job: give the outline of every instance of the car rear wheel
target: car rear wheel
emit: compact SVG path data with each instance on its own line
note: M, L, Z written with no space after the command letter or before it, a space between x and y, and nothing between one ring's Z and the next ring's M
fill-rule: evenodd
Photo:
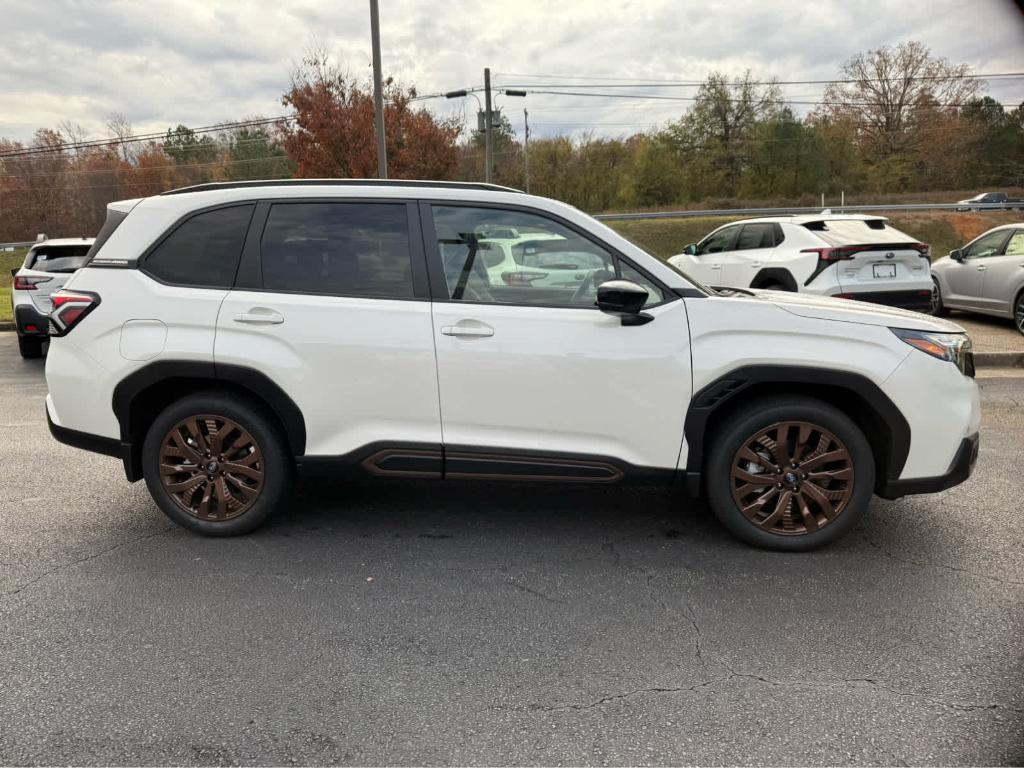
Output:
M225 536L246 533L261 525L275 509L290 486L293 467L286 443L271 414L257 402L219 392L192 394L170 405L155 419L148 432L143 447L143 472L150 493L165 514L183 527L206 535Z
M942 298L940 285L938 279L934 277L932 279L933 284L930 301L929 314L940 317L949 315L949 311L944 305Z
M1017 297L1014 309L1014 321L1017 328L1020 333L1024 334L1024 291L1023 289Z
M759 547L787 551L810 550L836 539L849 530L865 512L873 491L875 473L873 455L866 437L846 415L829 404L806 397L762 399L728 419L719 430L719 437L712 447L707 466L707 486L710 505L722 524L737 537Z
M25 359L34 359L42 356L43 339L34 337L27 337L19 336L18 341L20 354Z

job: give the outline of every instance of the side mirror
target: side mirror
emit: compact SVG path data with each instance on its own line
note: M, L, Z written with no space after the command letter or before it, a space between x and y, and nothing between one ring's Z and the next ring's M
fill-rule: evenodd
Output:
M962 249L958 248L952 250L949 254L950 258L955 261L960 262L964 262L964 254Z
M692 243L685 246L683 253L689 255L693 256L697 255L697 244Z
M605 282L597 288L597 306L601 311L621 318L622 325L629 326L643 325L655 319L650 315L641 311L648 298L648 291L639 285L631 281L618 279Z

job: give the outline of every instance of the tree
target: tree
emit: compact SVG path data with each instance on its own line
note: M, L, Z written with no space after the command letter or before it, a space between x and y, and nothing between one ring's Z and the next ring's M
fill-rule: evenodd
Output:
M913 129L923 123L914 119L915 111L922 110L945 112L950 109L955 113L959 107L977 96L982 86L979 80L968 77L972 69L966 64L954 65L945 59L933 57L928 47L919 42L911 41L892 46L886 46L853 56L840 68L840 77L826 88L823 98L824 111L833 118L855 122L859 129L858 141L867 155L884 161L905 154L918 147L923 139L922 134Z
M226 180L270 179L291 177L295 170L295 164L289 159L277 135L265 125L258 125L233 128L224 132L220 139L227 149L222 176ZM260 118L253 118L254 122Z
M748 160L749 144L756 124L774 115L781 109L781 90L773 82L762 86L752 80L749 70L742 78L735 78L730 82L724 74L713 71L698 90L693 108L679 121L668 126L663 137L686 155L692 182L707 192L712 190L718 195L733 197L737 192L741 175Z
M294 109L296 119L283 128L283 147L297 166L298 177L334 177L373 178L377 172L377 155L374 131L374 106L371 88L348 77L332 64L324 50L312 50L292 74L291 88L282 98L283 104ZM398 178L447 179L454 177L458 169L457 137L461 131L461 120L436 118L427 111L412 107L415 88L405 88L389 77L384 83L385 127L389 177Z
M211 136L205 134L201 136L180 123L176 128L168 130L163 143L164 152L179 166L180 175L185 183L195 183L210 180L213 176L213 168L220 152L217 144Z

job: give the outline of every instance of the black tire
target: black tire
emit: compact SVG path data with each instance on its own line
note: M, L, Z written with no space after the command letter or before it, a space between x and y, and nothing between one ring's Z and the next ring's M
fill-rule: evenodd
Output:
M287 442L272 414L257 401L220 391L210 391L189 395L171 404L154 419L144 439L142 461L144 478L154 501L169 518L191 531L210 536L230 536L248 533L264 523L277 507L291 487L295 464L287 448ZM232 449L237 448L238 441L250 439L253 450L260 458L249 467L262 473L255 499L236 500L243 497L237 486L237 474L220 481L203 479L204 470L189 458L183 458L180 466L189 468L203 487L197 491L201 496L210 484L215 506L219 488L230 488L237 498L231 499L221 508L228 511L232 502L248 508L232 517L230 511L223 512L224 520L201 516L198 511L189 512L166 487L160 469L162 458L166 462L171 431L184 422L200 416L229 420L236 429ZM243 447L242 459L230 459L225 449L224 462L246 462L249 458ZM208 447L214 447L215 432L206 432ZM167 477L168 482L189 478L187 474ZM206 477L223 476L227 470L220 469L219 474ZM225 442L233 438L225 429ZM200 419L201 425L210 425L208 420Z
M20 355L25 359L35 359L42 356L43 339L35 337L18 336L18 340Z
M944 317L949 315L949 310L945 307L942 299L940 283L937 278L933 276L932 278L933 286L929 310L928 314L939 317Z
M756 399L741 411L729 417L717 430L718 436L711 448L706 465L706 485L710 506L723 525L736 537L757 547L783 551L802 551L814 549L839 538L853 527L865 513L873 492L875 476L874 457L866 437L851 419L831 405L811 398L790 396ZM740 457L738 452L763 430L784 422L804 422L828 432L846 452L853 469L853 479L849 481L822 481L827 485L842 486L847 494L845 504L834 517L823 523L816 517L815 530L803 525L795 495L791 496L793 513L799 527L806 527L807 531L781 533L766 529L746 518L734 497L732 489L745 480L733 478L733 467ZM769 480L764 495L784 493L787 489L778 490ZM814 453L804 454L809 465ZM819 472L829 465L824 464L814 471ZM823 486L815 485L816 493ZM786 477L793 473L786 469Z
M1024 334L1024 289L1018 295L1014 303L1014 322L1018 330L1022 334Z
M791 288L780 282L769 281L758 286L758 289L763 290L769 290L793 292Z

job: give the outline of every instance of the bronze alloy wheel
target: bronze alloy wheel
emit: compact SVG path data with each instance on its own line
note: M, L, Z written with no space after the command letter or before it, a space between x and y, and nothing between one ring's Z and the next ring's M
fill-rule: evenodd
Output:
M235 421L221 416L202 414L179 421L166 435L161 445L159 471L164 489L177 506L197 519L218 522L233 519L248 511L259 498L264 484L264 463L261 450L251 435Z
M804 421L787 421L771 425L759 431L741 445L733 458L730 482L732 497L741 513L753 524L767 533L790 536L813 533L837 518L846 507L853 493L854 467L850 452L835 435L819 426Z

